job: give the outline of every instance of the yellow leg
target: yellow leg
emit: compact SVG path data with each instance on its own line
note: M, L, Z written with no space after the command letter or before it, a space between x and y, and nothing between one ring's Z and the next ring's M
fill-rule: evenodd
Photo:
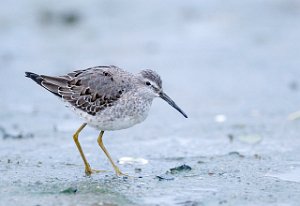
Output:
M80 154L85 166L85 173L88 175L92 175L90 174L95 173L101 172L103 171L91 169L90 165L89 164L86 159L80 144L78 140L79 133L80 133L87 124L88 123L83 123L85 124L82 124L80 128L77 130L73 136L74 141L80 153Z
M101 148L109 160L113 167L115 171L117 176L122 176L120 175L129 176L121 172L119 168L115 165L110 155L106 149L103 143L102 139L104 132L105 131L101 131L97 140L98 143Z

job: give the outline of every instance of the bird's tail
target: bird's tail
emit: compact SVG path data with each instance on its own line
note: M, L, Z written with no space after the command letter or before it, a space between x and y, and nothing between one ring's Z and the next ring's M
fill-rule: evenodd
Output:
M25 77L27 77L31 79L41 86L43 85L41 84L43 80L43 79L40 75L30 72L25 72Z
M53 81L60 78L46 76L44 75L40 75L30 72L25 72L25 77L27 77L31 79L36 82L36 83L49 91L55 95L59 97L61 97L61 96L58 91L60 85Z

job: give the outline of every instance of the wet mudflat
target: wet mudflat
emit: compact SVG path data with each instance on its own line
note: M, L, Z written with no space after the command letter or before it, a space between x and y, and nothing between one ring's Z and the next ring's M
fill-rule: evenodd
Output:
M69 4L49 2L45 5L33 0L28 2L10 1L0 8L0 31L1 37L0 58L0 92L2 96L0 100L0 205L181 205L186 206L209 205L298 205L300 198L300 115L296 112L300 110L299 52L300 46L300 4L296 1L258 1L228 2L216 1L202 2L196 1L182 2L178 1L142 3L138 1L124 2L73 1ZM92 168L109 171L88 177L84 173L84 167L72 138L73 134L82 121L53 96L24 77L24 70L56 76L79 68L114 64L133 72L143 68L155 69L162 77L165 90L189 116L187 120L159 98L155 100L148 118L144 123L126 130L104 133L104 141L113 158L124 172L135 178L116 177L109 163L96 143L98 131L88 127L81 133L79 138Z

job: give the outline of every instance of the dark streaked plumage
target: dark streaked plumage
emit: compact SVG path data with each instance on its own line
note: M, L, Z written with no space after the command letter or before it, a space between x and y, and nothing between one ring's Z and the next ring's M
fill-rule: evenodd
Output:
M34 73L26 72L26 76L32 79L40 85L69 103L73 106L86 112L91 115L96 115L96 113L108 107L113 106L116 101L127 91L130 86L128 82L116 81L119 76L115 76L116 70L120 71L117 67L113 66L102 66L98 67L94 67L83 70L78 70L70 73L64 76L55 77L35 74Z

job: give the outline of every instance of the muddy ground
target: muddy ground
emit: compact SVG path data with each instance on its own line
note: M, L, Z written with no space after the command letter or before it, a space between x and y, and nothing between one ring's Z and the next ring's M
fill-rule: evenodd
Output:
M300 111L300 67L300 2L295 0L257 1L153 1L149 2L133 1L39 1L35 0L23 1L3 1L0 8L0 95L0 205L94 205L181 205L185 206L212 205L298 205L300 200L300 114L294 112ZM190 117L186 119L159 98L155 100L148 118L144 123L126 130L105 133L104 142L122 170L135 178L117 177L96 142L98 131L87 127L79 137L92 168L108 170L108 172L85 177L83 164L71 136L83 121L70 111L55 97L24 77L24 71L53 75L60 75L76 69L112 63L135 73L144 68L154 69L162 76L164 89Z

